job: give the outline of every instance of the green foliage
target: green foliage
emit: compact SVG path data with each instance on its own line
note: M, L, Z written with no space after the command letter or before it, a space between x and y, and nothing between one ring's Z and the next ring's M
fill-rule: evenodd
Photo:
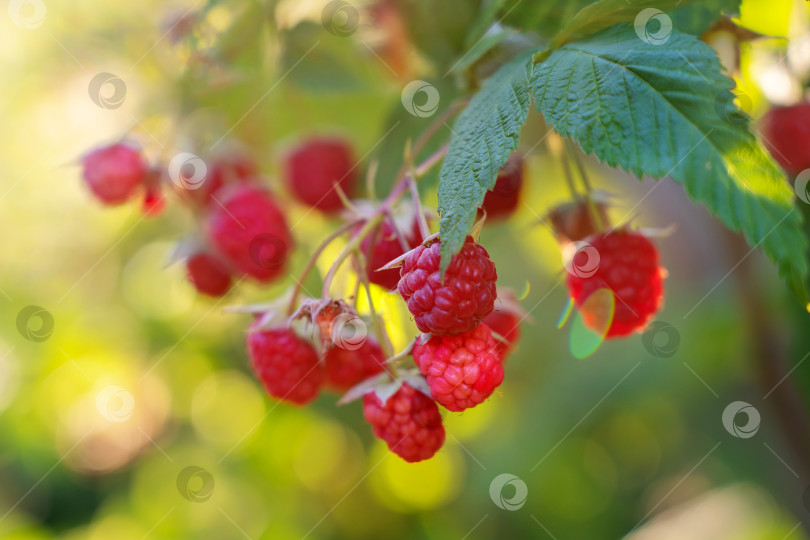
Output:
M504 23L514 27L537 32L544 36L549 37L553 36L583 8L591 4L591 0L571 0L563 2L531 2L520 0L506 0L501 9L504 19Z
M493 22L499 19L498 13L503 7L505 0L482 0L478 13L474 21L471 25L466 37L465 45L468 49L472 49L483 37L486 32Z
M403 15L410 36L416 46L425 57L441 70L445 70L451 66L457 58L466 52L465 43L471 26L476 20L478 9L478 3L467 0L443 0L439 2L428 0L397 0L397 5Z
M461 72L473 65L485 55L509 36L514 35L516 31L514 29L501 27L488 34L481 37L451 68L451 72Z
M695 2L687 6L680 7L674 11L670 13L674 27L682 32L699 35L707 30L724 15L739 14L740 4L740 0L706 0L699 2Z
M483 200L486 191L493 187L499 170L513 150L517 149L520 130L526 120L530 103L529 84L532 68L529 54L518 56L495 73L472 99L455 124L453 137L439 176L438 208L441 215L440 225L442 242L442 270L446 269L452 256L460 249L475 220L476 210Z
M558 132L577 141L587 153L592 153L612 166L619 166L640 176L648 175L658 178L669 176L682 183L691 198L704 204L732 230L742 230L751 246L762 248L779 265L780 270L794 290L802 290L808 264L801 255L806 251L807 242L802 232L800 215L794 208L791 191L784 176L747 129L748 119L736 110L729 114L724 106L731 101L730 89L733 83L721 73L721 68L712 49L691 36L674 32L664 46L653 46L639 39L631 25L622 23L585 40L568 44L552 54L533 71L532 90L537 108Z
M368 75L363 72L364 66L356 61L356 52L351 41L331 34L324 30L323 25L310 21L305 21L281 33L282 51L281 61L282 67L292 83L310 92L321 93L349 93L363 90L368 83ZM330 81L325 85L324 80Z
M630 21L634 21L642 10L652 8L664 11L679 6L684 6L696 0L601 0L587 6L577 13L574 17L553 40L553 46L557 46L592 34L615 24Z

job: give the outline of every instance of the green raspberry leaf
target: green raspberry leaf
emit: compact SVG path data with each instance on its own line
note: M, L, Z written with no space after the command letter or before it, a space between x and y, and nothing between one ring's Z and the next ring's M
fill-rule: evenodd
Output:
M793 290L806 301L804 281L809 269L803 254L807 251L807 240L802 231L802 217L794 204L793 193L783 174L748 129L749 119L732 105L732 81L722 74L720 65L712 49L692 36L673 31L664 44L654 45L643 40L631 24L619 24L584 40L568 44L553 53L541 64L535 67L531 84L536 106L556 131L577 141L584 150L612 166L619 166L639 176L671 177L682 184L691 199L704 204L732 230L742 232L753 247L763 247Z
M454 125L452 138L439 175L438 206L441 217L440 223L441 251L441 271L446 270L452 257L461 249L466 236L473 226L478 208L481 204L487 191L494 186L499 169L517 147L520 130L526 120L530 102L529 83L532 70L531 54L524 53L503 66L493 75L473 97Z
M552 42L552 49L572 41L582 38L619 23L626 22L632 22L640 33L648 32L667 34L673 20L663 11L685 6L697 0L600 0L583 8L574 17L554 38ZM657 27L648 26L656 23Z

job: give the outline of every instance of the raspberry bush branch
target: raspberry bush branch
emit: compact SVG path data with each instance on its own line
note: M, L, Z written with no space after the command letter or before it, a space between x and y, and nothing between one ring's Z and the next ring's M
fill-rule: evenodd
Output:
M517 146L519 129L525 122L530 98L551 127L612 167L621 167L639 176L671 177L683 184L691 199L703 203L732 230L741 230L751 246L761 247L778 266L789 286L806 303L807 259L795 256L797 247L803 255L809 246L786 179L748 129L748 119L736 109L729 113L732 122L717 113L715 103L723 95L731 104L733 82L725 76L713 50L692 36L674 30L663 48L640 40L633 26L621 20L632 20L643 1L620 6L611 0L603 0L582 11L546 52L520 55L499 69L471 99L467 108L459 115L439 180L440 229L443 240L443 269L461 246L487 191L494 186L498 169ZM639 103L654 103L654 117L640 107ZM648 132L659 134L650 141L645 138ZM607 87L620 90L615 96Z
M315 250L308 260L300 274L295 280L287 313L288 315L292 315L297 306L299 296L303 287L303 283L316 264L320 256L327 247L335 240L363 223L362 218L349 222L340 227L329 235Z

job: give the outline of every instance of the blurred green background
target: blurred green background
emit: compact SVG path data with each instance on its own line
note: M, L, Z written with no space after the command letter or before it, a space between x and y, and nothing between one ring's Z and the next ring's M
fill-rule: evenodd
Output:
M0 238L0 312L4 321L0 335L0 539L346 538L459 539L513 538L764 539L808 539L807 457L792 454L784 433L805 430L771 406L793 384L806 397L810 380L808 315L787 292L769 262L740 243L670 181L640 181L591 161L587 164L599 187L617 195L612 217L642 227L678 227L658 243L668 273L666 305L657 319L673 325L679 340L674 356L653 355L639 336L605 344L586 359L575 359L568 346L571 326L555 327L567 301L558 246L537 217L567 197L558 162L540 145L545 128L536 114L523 131L530 180L516 218L484 229L482 239L499 267L500 283L520 292L523 307L532 314L517 350L508 360L505 383L485 405L461 414L446 414L447 443L434 460L406 464L373 438L357 402L336 408L336 396L324 395L310 408L296 408L269 400L250 372L243 344L248 316L223 313L223 307L269 300L284 292L291 279L264 289L246 284L220 302L199 297L185 280L182 264L167 264L174 244L197 227L190 213L172 200L161 217L144 219L137 204L105 209L92 200L79 178L78 158L91 148L129 134L156 160L187 150L212 154L238 142L251 149L276 194L288 201L278 179L278 158L291 143L311 133L338 133L350 138L363 160L380 159L378 190L383 191L401 162L404 143L431 123L403 112L399 92L414 78L435 83L444 109L458 93L458 80L420 58L427 46L450 67L459 57L453 30L473 25L473 2L437 3L435 16L423 22L419 54L400 43L404 23L379 6L358 3L359 29L346 38L324 30L322 1L138 3L42 1L10 3L0 15ZM744 45L739 82L740 105L757 118L773 102L795 100L802 90L784 67L785 40L767 39ZM808 59L808 11L804 1L744 1L742 22L760 33L794 38ZM290 268L299 270L315 247L336 225L288 202L289 217L298 246ZM736 400L751 403L762 415L759 431L748 439L733 437L720 420L725 407ZM28 305L41 306L53 320L53 332L34 342L17 329L18 314ZM401 301L379 293L384 315L399 346L416 332ZM121 106L105 108L87 90L98 73L109 73L126 83ZM771 396L756 358L761 341L773 342L765 361L797 366ZM516 484L492 490L492 480L507 472L527 487L525 505L509 510ZM428 178L423 198L435 205L435 187ZM321 276L313 275L304 286L318 291ZM322 273L339 248L338 244L323 257ZM189 16L195 17L191 33L181 33ZM451 135L442 127L437 143Z

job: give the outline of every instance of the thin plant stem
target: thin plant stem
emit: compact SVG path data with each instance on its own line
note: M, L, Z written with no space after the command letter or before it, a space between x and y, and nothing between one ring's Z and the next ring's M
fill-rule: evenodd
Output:
M565 142L568 152L573 159L585 190L585 196L587 208L598 231L604 231L606 227L592 197L593 188L581 159L568 138Z
M416 182L410 175L408 179L411 195L415 208L421 239L422 241L429 236L430 232L425 215L421 205L421 202Z
M305 279L314 267L318 258L329 244L343 234L347 232L352 228L362 223L362 220L356 220L342 226L327 237L313 253L309 260L296 281L287 312L288 316L294 312L296 303Z

